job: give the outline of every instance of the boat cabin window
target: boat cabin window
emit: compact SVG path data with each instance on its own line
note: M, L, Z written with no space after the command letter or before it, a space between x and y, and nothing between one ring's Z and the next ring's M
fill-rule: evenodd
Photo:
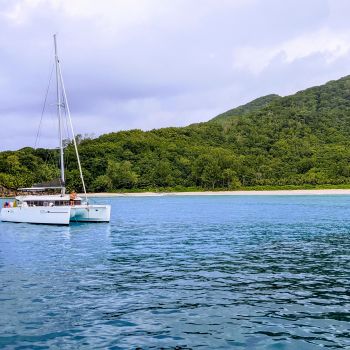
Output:
M25 201L23 202L28 204L27 205L31 207L34 206L43 206L44 204L44 202L42 201Z
M35 200L37 201L25 201L25 204L26 202L28 206L67 206L69 205L69 201L41 201Z
M62 201L55 201L55 206L67 206L69 205L69 201L65 201L61 200Z
M41 201L37 200L35 201L25 201L23 202L28 204L27 205L31 207L36 206L68 206L70 205L70 201L69 200L49 201ZM74 205L81 205L81 200L74 200Z

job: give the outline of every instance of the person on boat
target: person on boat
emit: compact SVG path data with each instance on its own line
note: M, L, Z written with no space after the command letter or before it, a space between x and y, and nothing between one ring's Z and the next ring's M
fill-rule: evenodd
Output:
M71 206L74 205L74 202L77 196L77 195L74 190L70 193L70 204Z

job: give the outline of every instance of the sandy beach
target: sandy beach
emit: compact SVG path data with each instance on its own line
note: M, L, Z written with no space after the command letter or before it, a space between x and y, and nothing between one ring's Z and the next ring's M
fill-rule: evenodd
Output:
M279 195L283 196L294 195L350 195L350 189L316 189L314 190L272 190L250 191L214 191L192 192L150 192L128 193L88 193L88 197L142 197L165 196L250 196L254 195L263 196Z

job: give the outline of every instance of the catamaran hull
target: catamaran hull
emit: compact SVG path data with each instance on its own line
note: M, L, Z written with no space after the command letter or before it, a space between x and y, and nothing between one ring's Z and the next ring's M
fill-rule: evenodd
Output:
M110 222L111 205L78 205L76 206L44 207L24 207L2 208L0 217L1 221L9 222L24 223L43 224L64 225L68 225L72 222Z
M62 206L63 207L25 207L3 208L1 210L1 216L0 214L1 221L9 222L22 223L44 224L63 225L69 225L70 221L71 213L71 208Z
M71 221L74 222L110 222L111 205L79 205L71 207Z

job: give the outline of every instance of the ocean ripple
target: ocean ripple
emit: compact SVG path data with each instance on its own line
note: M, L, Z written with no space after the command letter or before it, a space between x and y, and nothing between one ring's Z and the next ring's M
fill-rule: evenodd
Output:
M152 198L117 198L109 200L113 206L111 224L76 224L65 228L20 224L0 223L0 348L9 349L85 349L232 349L314 349L320 347L332 349L344 349L350 346L350 200L347 196L305 196L191 197L164 196Z

